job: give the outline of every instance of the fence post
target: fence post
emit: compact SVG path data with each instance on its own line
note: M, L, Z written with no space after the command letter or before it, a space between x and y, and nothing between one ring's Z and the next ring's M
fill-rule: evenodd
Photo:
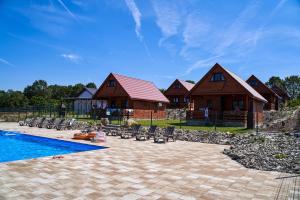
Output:
M216 128L217 124L216 126L217 118L217 111L215 111L215 118L214 123L215 127L214 125L214 129L216 132Z
M18 109L18 121L20 121L20 109Z
M152 127L152 110L151 108L151 112L150 115L151 113L150 117L151 119L150 124Z

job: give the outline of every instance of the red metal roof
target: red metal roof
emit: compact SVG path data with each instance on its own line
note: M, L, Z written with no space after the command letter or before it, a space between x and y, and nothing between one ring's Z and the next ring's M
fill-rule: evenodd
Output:
M122 87L127 93L131 99L145 100L149 101L162 102L169 103L169 101L159 90L152 82L134 78L112 73L112 74Z
M189 91L193 88L195 84L187 82L183 80L177 80Z

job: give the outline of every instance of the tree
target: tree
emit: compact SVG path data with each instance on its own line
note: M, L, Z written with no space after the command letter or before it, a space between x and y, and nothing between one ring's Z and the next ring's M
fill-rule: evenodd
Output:
M45 98L49 97L48 88L47 82L43 80L36 80L31 86L27 86L24 90L24 95L29 99L30 99L35 96L43 97Z
M300 76L294 75L292 76L286 77L284 81L284 84L286 88L288 94L290 95L291 99L293 99L300 98Z
M191 80L187 80L185 81L193 84L195 84L195 81Z
M160 91L160 92L164 93L166 90L163 88L159 89Z
M87 86L85 87L89 88L93 88L97 89L97 87L95 83L91 82L85 85Z
M72 87L72 91L70 95L72 96L70 97L77 97L78 96L80 92L82 92L85 87L83 84L79 83L77 84L76 84Z
M272 87L276 86L284 90L285 90L284 82L285 81L280 78L281 77L276 76L272 76L268 81L267 83L266 81L266 85L272 88Z
M28 99L25 97L21 91L17 91L9 90L7 92L3 91L0 91L0 107L5 108L16 108L25 107L28 103Z

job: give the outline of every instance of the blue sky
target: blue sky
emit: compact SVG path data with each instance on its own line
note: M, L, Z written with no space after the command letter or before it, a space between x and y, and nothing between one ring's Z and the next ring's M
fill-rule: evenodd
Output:
M184 79L189 79L197 81L206 73L213 64L217 62L226 67L244 79L253 74L265 81L272 75L283 77L294 74L300 74L300 0L294 0L215 0L78 0L0 0L0 89L17 89L21 90L27 85L38 79L44 79L50 84L67 84L95 82L98 86L110 72L114 72L153 81L159 88L166 88L175 78Z

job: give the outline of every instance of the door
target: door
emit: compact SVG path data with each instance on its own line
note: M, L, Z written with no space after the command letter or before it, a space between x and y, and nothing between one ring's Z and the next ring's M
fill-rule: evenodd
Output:
M249 98L248 114L247 117L247 128L254 128L254 118L253 107L253 103L254 103L252 98Z

